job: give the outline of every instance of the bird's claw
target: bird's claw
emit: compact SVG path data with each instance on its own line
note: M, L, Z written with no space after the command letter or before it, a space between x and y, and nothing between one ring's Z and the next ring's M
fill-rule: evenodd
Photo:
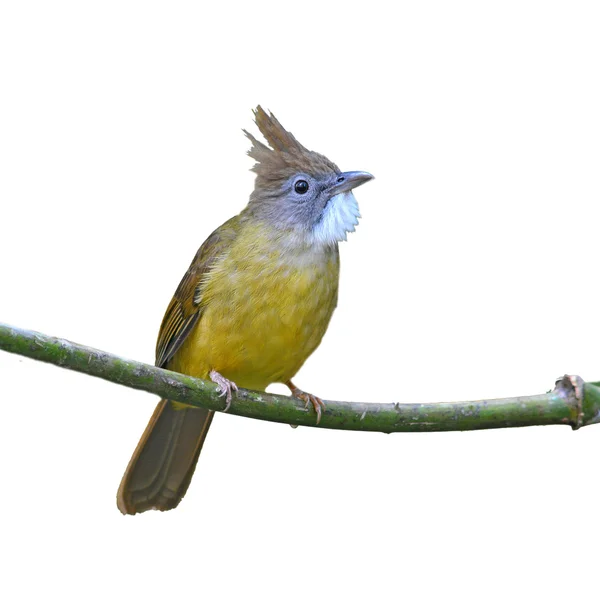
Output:
M308 409L309 402L313 405L317 418L316 423L319 424L321 419L322 413L325 409L325 405L323 401L318 397L312 394L307 393L303 393L303 395L299 398L305 401L305 408Z
M223 412L227 412L231 406L232 400L232 391L238 392L238 386L234 382L229 380L213 369L210 373L210 378L217 386L220 392L219 396L221 397L226 396L226 406Z
M319 425L322 415L322 413L325 409L325 404L320 398L312 394L302 391L289 381L287 384L292 393L292 395L305 403L305 409L307 409L311 403L317 416L316 424Z

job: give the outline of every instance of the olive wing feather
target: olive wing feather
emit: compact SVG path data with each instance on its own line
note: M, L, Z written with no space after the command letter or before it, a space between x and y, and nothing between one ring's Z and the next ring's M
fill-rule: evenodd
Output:
M202 313L201 297L203 281L217 260L225 254L237 236L239 229L238 217L234 217L225 223L211 234L202 245L196 254L178 287L165 313L159 332L156 349L156 366L165 367L180 347L201 317Z

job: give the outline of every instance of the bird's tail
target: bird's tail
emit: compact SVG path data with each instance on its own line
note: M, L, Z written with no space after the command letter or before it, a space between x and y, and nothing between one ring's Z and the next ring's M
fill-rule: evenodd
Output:
M168 510L177 506L187 491L198 457L215 412L202 408L175 408L169 400L160 400L141 438L124 475L117 494L117 505L122 514L135 514L151 509Z

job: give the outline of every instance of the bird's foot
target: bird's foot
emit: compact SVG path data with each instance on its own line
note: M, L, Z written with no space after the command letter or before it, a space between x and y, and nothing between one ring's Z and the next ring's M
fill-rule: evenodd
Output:
M238 392L238 387L234 382L229 380L219 373L213 369L209 375L211 380L217 385L220 392L219 396L223 397L224 395L226 398L226 407L223 412L228 412L232 402L232 391Z
M293 396L301 400L305 403L305 408L308 408L309 402L313 406L317 416L317 420L316 423L319 424L322 414L325 409L325 404L320 398L312 394L303 391L296 387L291 380L286 383Z

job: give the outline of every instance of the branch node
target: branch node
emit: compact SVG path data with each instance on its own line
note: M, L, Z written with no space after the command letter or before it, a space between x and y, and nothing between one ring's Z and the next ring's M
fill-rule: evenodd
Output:
M565 375L561 378L556 380L554 392L564 397L569 404L574 407L576 413L575 418L571 424L573 430L579 429L583 424L584 413L583 409L584 387L584 381L579 375Z

